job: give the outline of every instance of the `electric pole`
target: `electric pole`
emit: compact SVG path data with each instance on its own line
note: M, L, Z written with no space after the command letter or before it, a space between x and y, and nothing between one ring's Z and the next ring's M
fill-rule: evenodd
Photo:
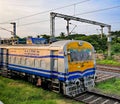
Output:
M103 36L103 30L104 26L101 26L101 30L100 28L101 32L101 40Z
M12 34L15 39L16 37L16 23L14 22L9 23L13 25L13 34Z
M13 25L13 32L12 33L13 37L12 42L13 45L18 43L18 40L16 34L16 23L14 22L9 23Z
M111 35L111 26L109 26L108 29L108 33L109 33L107 38L109 39L107 39L108 43L108 57L111 57L111 40L112 42Z
M67 27L66 25L67 32L67 36L69 36L69 23L70 19L66 19L65 17L65 19L67 22Z

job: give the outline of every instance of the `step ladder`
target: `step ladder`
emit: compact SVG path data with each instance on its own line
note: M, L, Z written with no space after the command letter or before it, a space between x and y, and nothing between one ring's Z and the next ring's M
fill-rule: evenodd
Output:
M4 66L1 70L1 74L3 77L7 77L7 68L5 67Z
M7 70L7 78L11 78L11 70Z
M52 91L53 91L57 93L61 92L60 91L60 83L58 79L52 79Z
M9 70L5 67L4 66L1 70L1 75L4 77L11 78L11 70Z

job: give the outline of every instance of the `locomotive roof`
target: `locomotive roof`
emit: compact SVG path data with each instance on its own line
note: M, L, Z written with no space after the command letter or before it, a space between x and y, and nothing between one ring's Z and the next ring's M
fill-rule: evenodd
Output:
M61 40L63 41L58 41L51 44L50 46L53 47L59 47L64 46L68 43L74 40Z
M44 49L63 49L65 45L66 45L70 42L74 41L76 40L61 40L63 41L58 41L51 44L46 44L32 45L26 45L28 44L20 45L21 44L13 45L0 45L0 48L31 48ZM79 41L80 41L80 40L79 39Z
M72 41L73 40L61 40L63 41L58 41L51 44L50 47L52 49L58 48L61 49L59 48L63 49L65 45Z

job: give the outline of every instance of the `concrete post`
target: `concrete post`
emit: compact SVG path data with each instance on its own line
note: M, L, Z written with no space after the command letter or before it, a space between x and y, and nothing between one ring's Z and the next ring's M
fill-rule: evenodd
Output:
M111 35L111 26L109 26L108 29L108 38L107 36L108 40L107 38L108 46L108 57L111 57L111 40L112 42Z

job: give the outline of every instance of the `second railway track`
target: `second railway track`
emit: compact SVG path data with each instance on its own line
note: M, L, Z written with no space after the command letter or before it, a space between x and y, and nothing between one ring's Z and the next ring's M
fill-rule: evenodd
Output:
M97 70L102 70L103 71L110 72L119 73L120 75L120 67L109 66L107 65L97 65Z
M97 76L95 82L97 83L110 79L117 77L120 77L120 66L116 67L111 65L105 65L97 64L96 68L97 68L96 74Z
M74 100L82 102L86 104L120 104L120 98L115 96L112 96L105 94L93 91L88 91L74 98Z

